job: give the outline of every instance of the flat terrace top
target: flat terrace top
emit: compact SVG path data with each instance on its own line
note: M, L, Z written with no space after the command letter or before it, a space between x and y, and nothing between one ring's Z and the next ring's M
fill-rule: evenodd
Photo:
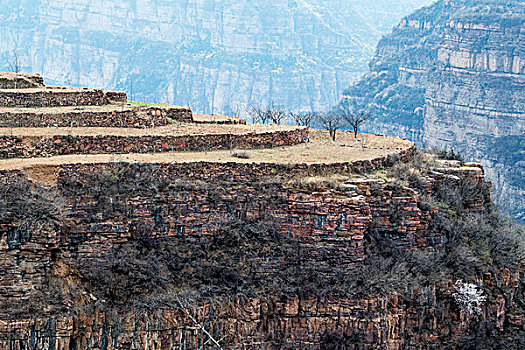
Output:
M158 107L156 106L140 105L123 103L121 104L115 103L117 104L111 104L99 106L71 106L49 107L0 107L0 114L4 113L21 114L48 114L53 115L75 113L99 113L122 112L132 111L144 107ZM189 110L189 107L166 105L160 107L161 108L185 109Z
M239 122L242 118L219 115L214 114L208 115L197 113L193 113L193 120L197 122L219 123L224 122Z
M12 79L20 77L33 78L40 78L42 77L38 74L30 73L25 73L5 72L0 72L0 78L7 78Z
M0 89L0 92L23 93L39 93L43 92L56 93L77 93L86 92L105 91L102 89L85 88L79 87L70 87L48 86L43 87L34 88L20 89Z
M245 150L247 151L237 150L237 152L245 152L249 155L249 159L235 158L230 151L186 152L181 152L146 154L69 155L45 158L13 159L0 160L0 170L25 169L32 173L40 169L49 169L63 164L90 163L125 162L138 163L187 163L203 161L208 162L220 162L294 164L342 163L363 160L369 160L407 150L413 147L413 142L393 137L377 135L359 134L356 140L351 132L339 132L336 142L331 141L327 132L318 130L310 130L310 143L287 147L279 147L271 149Z
M101 135L124 136L151 136L153 135L174 136L212 134L241 134L253 132L272 132L292 130L298 129L297 127L269 125L227 125L223 124L213 125L201 124L183 123L151 128L124 128L102 127L74 127L70 128L60 127L22 128L0 128L0 136L40 137L65 136L96 136Z

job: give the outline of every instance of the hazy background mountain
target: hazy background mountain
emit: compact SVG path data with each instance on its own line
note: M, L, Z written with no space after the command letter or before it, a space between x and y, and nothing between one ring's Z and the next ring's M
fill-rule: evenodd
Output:
M14 51L18 53L23 70L42 74L48 83L100 87L125 90L135 99L189 105L198 111L230 113L252 103L265 103L272 100L277 104L295 109L321 109L337 103L344 89L365 71L379 39L405 16L423 5L431 4L432 0L279 0L269 2L248 0L116 0L111 2L99 0L3 0L0 12L0 69L6 70Z
M505 211L515 218L525 222L525 2L520 0L440 0L433 5L417 11L401 21L392 33L381 40L370 66L371 71L346 91L344 95L344 103L355 109L363 108L372 111L373 119L366 126L366 131L406 137L418 142L422 147L454 150L462 154L466 159L481 162L494 186L494 199Z

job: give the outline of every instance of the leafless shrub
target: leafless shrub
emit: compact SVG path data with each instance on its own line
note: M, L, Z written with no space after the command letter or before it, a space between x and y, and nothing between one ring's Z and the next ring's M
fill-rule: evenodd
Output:
M455 152L453 149L449 151L447 150L433 150L434 154L440 159L449 160L457 160L463 162L464 160L463 156L459 152Z
M231 153L232 157L243 159L249 159L251 157L249 153L245 151L235 151Z

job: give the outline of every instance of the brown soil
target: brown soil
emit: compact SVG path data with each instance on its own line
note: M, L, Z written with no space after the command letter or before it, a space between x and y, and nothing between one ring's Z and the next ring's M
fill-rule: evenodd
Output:
M28 128L0 128L0 136L6 135L11 136L34 137L61 135L81 135L85 136L108 135L135 136L158 135L186 135L209 134L225 134L227 133L240 134L252 132L271 132L296 129L297 127L266 125L213 125L182 123L159 127L139 129L140 128L122 128L100 127L74 127L70 128L58 127Z
M25 172L30 180L34 181L43 185L51 187L55 186L57 181L57 172L58 168L54 165L36 165L38 166L33 166L25 169Z
M239 122L240 118L213 114L209 115L201 114L197 113L193 113L193 119L195 122L216 123L232 122L237 123Z

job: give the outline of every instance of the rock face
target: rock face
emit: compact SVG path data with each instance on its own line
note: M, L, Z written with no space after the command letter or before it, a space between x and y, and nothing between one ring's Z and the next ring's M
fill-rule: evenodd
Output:
M410 288L378 297L371 290L361 297L341 298L331 294L319 297L291 295L287 297L261 297L215 298L191 306L179 300L180 305L171 308L150 296L149 303L160 303L159 307L142 311L137 305L127 304L125 308L102 311L105 302L98 291L83 284L94 267L102 269L108 262L108 254L133 241L172 242L177 246L190 246L191 251L185 255L188 272L179 271L180 282L173 291L185 288L183 274L198 275L201 262L205 270L215 268L204 263L222 258L214 255L217 251L204 243L219 237L224 217L249 218L264 217L267 225L275 224L279 236L293 238L301 267L334 277L341 273L355 273L360 265L372 258L369 239L371 231L377 231L403 249L419 251L442 248L448 238L430 233L435 209L421 206L420 197L429 195L445 181L459 187L467 180L486 188L481 167L435 168L423 192L419 193L409 188L399 188L382 179L360 177L347 181L338 189L303 189L286 181L298 173L318 175L330 169L329 165L284 172L268 166L253 164L122 164L66 165L50 171L58 175L54 189L40 189L20 171L0 172L0 183L15 192L2 198L8 209L0 223L2 266L0 283L0 346L4 349L92 349L197 348L215 338L226 348L287 348L323 349L333 345L350 345L371 350L379 344L389 349L448 347L468 332L469 327L492 325L495 330L519 329L522 316L512 314L508 296L492 289L496 277L486 273L478 282L490 296L478 316L462 311L453 303L453 288L446 281L424 288ZM254 269L249 274L261 284L268 283L265 278L277 276L298 258L283 254L268 241L261 256L252 251L242 262ZM490 202L489 193L482 189L481 196L467 205L469 213L485 212ZM22 315L46 298L46 292L54 299L28 319L5 311L23 305L17 312ZM26 208L18 207L16 190L26 190L34 186L36 195ZM44 206L49 214L62 213L49 219L21 215L33 205ZM505 270L502 283L516 292L518 275ZM131 268L133 280L142 279L140 265L123 265ZM221 269L220 278L227 286L233 276ZM38 203L37 197L47 191L53 195L44 203ZM95 311L82 308L79 303L83 300L95 307ZM227 256L225 260L237 267L237 256ZM54 314L55 307L65 307L67 313ZM155 260L145 259L144 264L155 266ZM16 321L2 320L14 316ZM60 292L52 294L58 285ZM117 259L127 260L124 254Z
M345 86L365 71L366 65L381 34L386 32L404 15L432 0L411 0L402 2L391 0L377 1L372 9L366 0L305 0L260 2L231 0L212 1L198 0L150 0L146 1L122 0L113 1L109 7L104 1L16 0L5 0L0 15L0 65L7 67L16 51L23 70L42 74L51 83L79 86L95 86L127 91L131 99L188 105L197 111L207 113L229 113L244 112L246 105L272 102L287 108L311 110L324 108L336 104Z
M372 109L378 117L366 127L370 131L407 137L428 148L453 149L468 158L484 164L489 178L495 185L495 202L515 218L523 221L525 217L525 151L525 7L522 1L493 1L487 0L465 1L442 0L405 18L392 34L382 39L370 67L372 71L344 93L344 103L354 107Z

